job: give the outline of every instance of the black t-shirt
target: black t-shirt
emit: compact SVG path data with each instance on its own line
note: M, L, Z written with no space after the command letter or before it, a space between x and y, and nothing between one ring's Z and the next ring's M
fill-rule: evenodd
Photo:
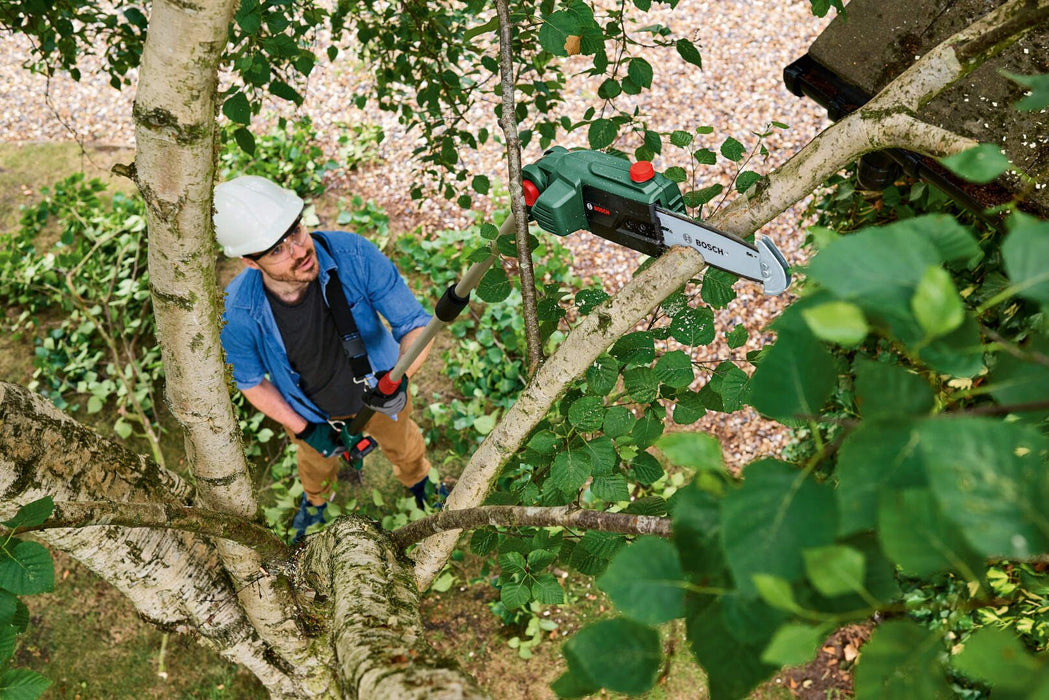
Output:
M345 353L331 311L325 303L318 280L310 283L302 300L295 304L286 304L266 289L266 294L286 349L291 366L300 376L300 387L309 399L330 416L348 416L357 414L363 406L362 398L364 385L353 381L353 373Z

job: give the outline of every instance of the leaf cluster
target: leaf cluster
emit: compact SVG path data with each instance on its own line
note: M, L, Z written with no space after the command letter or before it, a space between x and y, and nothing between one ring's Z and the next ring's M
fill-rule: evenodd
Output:
M55 506L49 496L21 506L13 517L0 523L7 530L0 545L0 696L14 700L34 700L42 695L51 684L50 680L31 670L10 667L17 644L17 637L25 632L30 621L29 610L18 596L50 592L54 586L54 568L51 556L47 548L37 542L27 541L15 536L18 529L38 526L49 518Z

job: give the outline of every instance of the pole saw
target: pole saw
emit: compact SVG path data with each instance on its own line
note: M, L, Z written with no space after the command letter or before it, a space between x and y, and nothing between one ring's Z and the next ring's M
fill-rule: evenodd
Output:
M791 279L788 264L772 240L763 236L754 244L688 217L678 185L655 170L649 161L631 163L615 156L590 150L571 151L555 145L537 161L524 167L522 184L529 216L541 229L562 237L583 229L608 240L656 258L674 245L683 245L698 251L708 265L761 284L765 294L778 295L787 290ZM488 258L472 265L458 283L450 285L436 305L434 316L393 368L379 380L378 390L387 396L394 395L406 370L441 329L457 317L468 304L470 293L498 257L495 252ZM374 412L366 406L345 428L352 434L359 434ZM500 235L511 234L516 227L511 216L500 227Z

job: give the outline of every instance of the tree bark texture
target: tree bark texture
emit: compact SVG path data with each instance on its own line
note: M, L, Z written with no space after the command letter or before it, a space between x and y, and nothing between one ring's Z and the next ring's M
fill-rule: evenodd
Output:
M167 398L172 412L186 433L186 454L198 487L198 497L205 508L253 519L258 510L230 398L223 353L219 339L221 312L215 272L216 249L213 237L212 216L216 115L217 66L227 40L228 27L238 3L234 0L199 0L195 3L161 0L153 2L134 108L136 127L136 179L147 207L151 290L165 369ZM321 693L329 673L318 666L289 612L295 609L291 593L280 579L265 575L258 553L228 540L216 540L216 547L239 592L242 608L285 666L303 677Z
M342 684L341 697L398 700L448 700L486 698L487 694L452 662L437 656L423 640L417 589L410 568L401 560L387 533L363 518L348 516L334 521L327 529L311 538L300 563L297 591L314 590L315 615L328 621L335 653L336 670Z
M510 527L560 527L638 535L651 535L666 537L671 536L671 520L667 518L583 509L571 506L547 507L501 506L483 506L459 510L444 509L439 512L396 529L390 534L394 544L398 549L403 549L429 536L449 530L471 530L487 526Z
M515 239L517 243L519 273L521 284L524 324L528 362L527 376L532 376L542 360L543 353L538 320L536 289L532 257L528 242L529 236L528 215L525 205L522 184L521 146L516 117L513 54L514 27L507 0L496 0L496 4L499 27L500 67L502 94L500 125L504 132L506 147L511 215L515 222Z
M745 238L813 191L829 177L865 153L886 148L902 148L933 156L949 155L976 144L914 119L917 108L970 72L972 63L962 64L956 56L957 47L993 32L1019 13L1035 11L1049 6L1049 0L1012 0L926 54L860 110L829 127L783 165L709 219L709 224ZM667 252L584 319L539 370L516 402L472 456L449 499L448 509L462 509L480 506L499 472L561 395L570 381L581 375L594 359L622 334L634 328L658 303L704 269L703 257L690 248L676 247ZM449 557L460 532L450 530L428 538L414 552L419 589L428 588ZM1013 40L996 34L998 44Z
M235 589L223 571L216 551L209 543L187 532L108 527L84 529L55 529L37 535L53 547L68 553L129 598L143 618L166 630L197 633L226 658L251 670L278 696L293 696L294 687L289 678L270 662L271 651L258 635L240 607ZM180 478L77 423L41 397L20 386L0 382L0 517L7 519L20 506L46 496L62 501L107 500L116 503L143 503L185 506L193 500L193 489Z

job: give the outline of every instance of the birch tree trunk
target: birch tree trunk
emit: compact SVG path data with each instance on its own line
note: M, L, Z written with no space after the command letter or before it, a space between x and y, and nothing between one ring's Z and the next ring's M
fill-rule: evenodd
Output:
M199 490L199 502L207 508L254 519L258 510L230 398L219 334L221 311L216 281L212 213L217 103L217 70L237 0L207 0L195 3L159 0L152 5L148 37L144 47L134 111L136 127L136 180L147 207L151 289L164 365L169 406L186 433L186 453ZM295 604L287 581L266 572L256 551L224 540L216 540L217 549L236 586L246 614L287 672L299 676L312 691L324 693L331 675L310 648L294 617Z
M1026 13L1035 24L1049 6L1049 0L1012 0L934 48L893 81L865 107L828 128L781 167L709 220L713 226L745 238L813 191L829 177L865 153L888 148L901 148L932 156L949 155L976 143L915 119L918 108L971 71L977 65L1033 26L1016 19ZM517 450L573 379L581 375L600 353L626 331L634 328L657 305L706 266L700 254L691 248L672 248L586 317L569 335L533 378L516 403L473 454L448 501L448 509L463 509L480 505L506 462ZM458 537L459 530L437 534L423 541L415 552L417 584L426 590L448 559ZM979 60L967 55L966 46L980 45ZM997 30L1014 25L1017 31L1003 32ZM980 40L993 35L992 44Z

